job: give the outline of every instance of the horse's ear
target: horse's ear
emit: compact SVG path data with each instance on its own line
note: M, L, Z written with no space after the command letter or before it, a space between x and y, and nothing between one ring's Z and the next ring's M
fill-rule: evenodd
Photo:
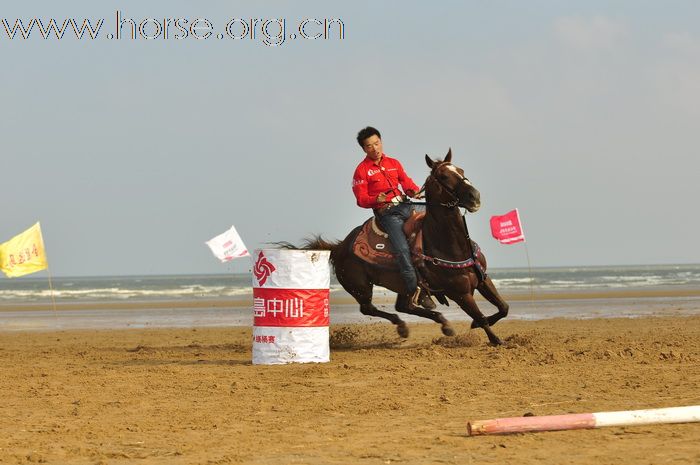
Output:
M432 169L434 165L434 163L432 159L426 154L425 157L426 162L428 166Z
M451 148L450 147L444 161L449 163L450 161L451 163L452 155Z

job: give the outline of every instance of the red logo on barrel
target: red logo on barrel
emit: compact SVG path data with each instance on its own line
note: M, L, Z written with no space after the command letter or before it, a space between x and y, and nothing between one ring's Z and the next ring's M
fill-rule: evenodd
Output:
M275 267L270 263L261 251L258 257L254 267L254 274L257 280L259 285L263 286L268 277L275 271Z
M254 326L277 327L316 327L329 325L329 289L297 289L259 288L255 287L253 291Z

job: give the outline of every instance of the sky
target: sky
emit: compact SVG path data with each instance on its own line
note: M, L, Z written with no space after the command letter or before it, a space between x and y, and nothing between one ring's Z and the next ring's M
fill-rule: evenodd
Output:
M700 197L697 127L700 127L700 3L694 1L119 1L16 2L0 9L0 243L40 221L52 276L147 275L246 272L251 265L248 258L222 265L203 243L234 225L251 251L275 240L297 243L314 233L337 240L371 216L371 211L357 207L350 186L354 168L365 156L354 139L359 129L370 124L381 131L386 154L398 158L414 181L422 185L428 173L424 155L442 159L450 147L454 161L481 192L482 208L467 217L471 235L482 247L492 268L700 263L700 216L694 206ZM70 28L61 39L43 39L36 29L25 39L7 37L16 20L105 20L96 39L76 39ZM503 245L491 238L488 219L518 207L526 234L527 244ZM333 26L327 39L302 39L297 28L305 20L341 19L345 37ZM202 28L176 40L175 18L212 23L212 36L200 40L208 28ZM107 38L115 30L118 10L121 18L144 24L143 35L132 41L128 23L119 40ZM230 20L230 36L243 37L251 19L258 19L255 38L249 35L237 40L222 33ZM269 39L260 30L263 21L284 19L283 43L276 35L282 21L267 21ZM154 24L171 18L168 39ZM308 20L304 30L309 37L323 29Z

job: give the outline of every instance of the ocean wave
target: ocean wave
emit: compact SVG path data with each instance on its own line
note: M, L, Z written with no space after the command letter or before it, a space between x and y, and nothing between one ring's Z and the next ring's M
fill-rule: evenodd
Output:
M503 286L516 285L523 283L529 284L535 281L535 279L528 277L526 278L499 278L501 279L492 278L494 284Z
M164 299L179 298L201 298L234 297L248 294L252 294L252 287L237 287L215 286L211 287L201 286L192 286L167 289L147 289L113 288L70 289L16 290L0 290L0 300L35 300L53 297L57 299L67 300L112 299L120 300L136 298L151 299L160 298Z
M203 299L234 298L253 294L250 274L233 275L213 275L130 277L126 276L110 277L71 277L54 279L53 296L59 301L148 300ZM599 289L651 288L661 286L700 286L700 265L677 266L601 267L585 267L522 269L493 269L490 274L497 288L502 291L569 291ZM28 278L16 280L0 280L0 303L44 301L51 298L52 294L45 279ZM373 294L378 297L393 298L394 293L376 285ZM344 292L342 286L333 278L329 292L336 294Z

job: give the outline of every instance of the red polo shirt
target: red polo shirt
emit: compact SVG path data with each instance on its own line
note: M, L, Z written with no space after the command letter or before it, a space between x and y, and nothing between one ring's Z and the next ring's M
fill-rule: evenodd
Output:
M359 206L365 208L377 208L383 206L393 198L402 195L399 185L405 193L410 190L414 193L419 191L419 187L414 182L405 172L400 162L395 159L383 154L378 165L371 159L367 157L358 165L353 176L352 189ZM377 202L377 195L387 192L386 202L381 203Z

